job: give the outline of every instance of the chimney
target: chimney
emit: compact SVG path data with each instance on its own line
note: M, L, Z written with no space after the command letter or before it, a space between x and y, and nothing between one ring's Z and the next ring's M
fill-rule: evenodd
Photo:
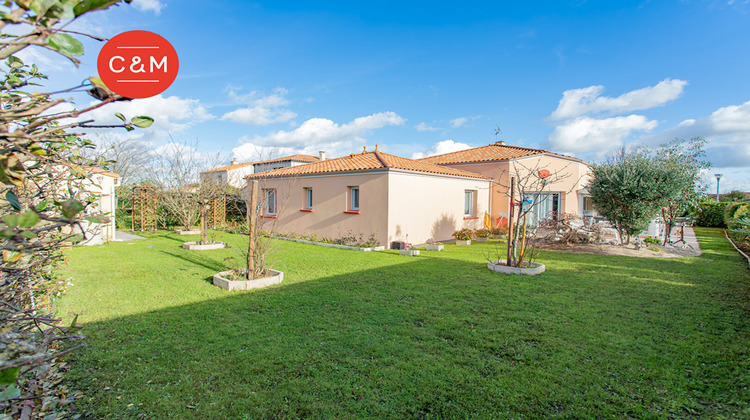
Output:
M506 145L506 142L504 141L498 141L494 144L498 145L502 145L500 146Z
M326 152L324 151L319 151L319 160L321 161L325 161L326 157Z
M237 162L236 158L234 158L231 163L233 165L237 164Z

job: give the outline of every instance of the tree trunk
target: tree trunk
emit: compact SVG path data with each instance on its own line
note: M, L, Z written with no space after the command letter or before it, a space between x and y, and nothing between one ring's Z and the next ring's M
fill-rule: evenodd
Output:
M207 204L203 203L201 207L201 236L200 245L208 245L207 234Z
M249 240L247 256L247 279L252 280L254 273L256 269L255 265L256 241L257 212L258 192L258 181L253 180L251 184L251 189L249 193L249 197L247 199L247 212L249 232Z

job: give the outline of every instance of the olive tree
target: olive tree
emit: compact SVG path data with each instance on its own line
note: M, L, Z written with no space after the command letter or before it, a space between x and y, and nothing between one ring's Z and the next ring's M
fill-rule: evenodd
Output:
M601 163L591 165L591 180L588 186L592 201L598 212L614 225L624 243L629 243L631 237L637 235L645 229L650 221L661 215L668 224L665 233L665 238L669 238L669 232L676 216L699 198L695 189L700 169L706 166L701 160L703 139L693 139L688 142L677 140L656 150L637 148L630 151L622 150L617 156L612 157Z

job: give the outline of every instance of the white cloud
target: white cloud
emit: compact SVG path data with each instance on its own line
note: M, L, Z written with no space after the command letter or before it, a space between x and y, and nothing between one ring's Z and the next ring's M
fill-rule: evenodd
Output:
M718 133L727 134L750 133L750 101L740 105L733 105L720 108L711 114L709 120L714 131Z
M237 109L224 114L220 120L228 120L233 122L242 124L260 126L286 122L290 121L298 115L289 109L283 108L290 103L285 97L288 92L286 89L280 88L275 89L274 93L262 97L258 92L254 91L247 94L240 94L233 86L228 89L228 94L234 101L248 104L248 107Z
M472 147L467 144L453 141L451 138L447 140L441 141L436 144L431 148L424 153L420 152L415 153L410 157L413 159L419 159L424 157L438 155L463 150L469 149Z
M582 117L567 121L557 126L549 138L552 150L570 153L594 152L599 156L603 156L623 146L623 139L630 135L632 131L648 131L653 129L657 126L657 122L640 115L625 116L601 119Z
M322 118L313 118L304 122L297 128L289 131L281 130L262 136L257 136L250 138L246 136L240 139L241 145L233 149L234 157L243 158L255 156L272 151L286 154L297 153L317 154L319 150L326 150L332 157L338 152L352 151L352 147L366 143L364 136L376 129L387 126L404 124L405 120L394 112L384 112L357 118L347 124L338 124L328 119Z
M479 118L482 116L466 116L464 117L460 117L450 120L450 121L452 128L456 128L460 127L464 125L468 122Z
M750 168L750 101L738 105L732 105L719 108L708 116L695 119L687 119L670 129L653 135L641 137L640 141L650 145L656 145L665 143L675 138L682 138L703 137L710 141L706 146L707 158L716 167Z
M622 113L653 108L679 98L682 94L688 81L667 78L656 85L635 90L625 93L617 97L611 97L601 96L604 90L604 86L598 85L584 88L568 90L564 92L556 110L549 116L555 120L571 118L587 114L607 113L614 114Z
M169 134L184 130L197 123L214 118L200 103L198 99L187 99L174 96L165 97L158 95L151 98L137 99L127 102L116 102L95 110L82 116L83 120L94 119L96 125L118 124L122 123L114 114L119 112L129 119L135 116L144 115L153 118L154 122L151 127L126 133L122 129L110 130L111 134L116 137L140 138L145 141L156 141L166 139ZM94 132L102 132L101 129Z
M438 131L439 129L440 128L433 127L428 124L424 122L421 122L415 126L416 130L421 132L426 131Z
M142 12L151 11L156 15L159 16L161 12L162 8L167 6L159 0L133 0L131 4L136 8Z

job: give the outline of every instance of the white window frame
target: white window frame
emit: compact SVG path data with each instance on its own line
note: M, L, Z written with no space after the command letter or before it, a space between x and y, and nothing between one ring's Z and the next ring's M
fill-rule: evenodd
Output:
M349 186L349 211L360 211L360 191L359 186Z
M276 189L265 189L265 214L271 216L277 216L277 204Z
M475 211L476 191L474 190L464 190L464 217L475 217ZM466 207L468 203L468 208Z
M312 188L308 187L304 188L304 209L312 209L313 207L313 192Z

